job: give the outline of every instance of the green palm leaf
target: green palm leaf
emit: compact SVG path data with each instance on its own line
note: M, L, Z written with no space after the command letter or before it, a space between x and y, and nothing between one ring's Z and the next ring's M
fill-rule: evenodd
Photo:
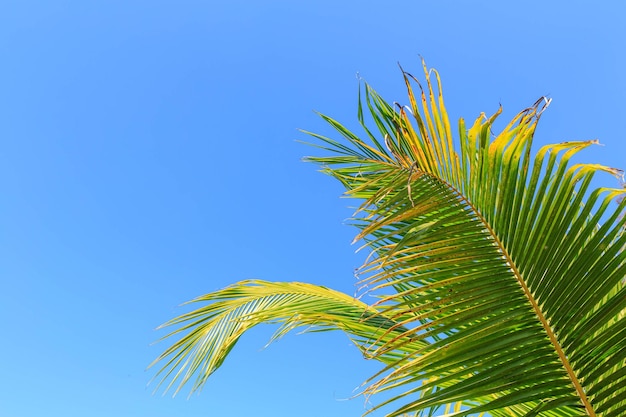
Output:
M456 145L443 102L438 73L434 84L425 66L425 89L410 74L403 72L409 97L408 107L390 106L367 84L359 104L359 119L369 140L369 144L331 118L321 116L343 136L342 142L311 133L331 155L308 158L343 183L349 196L363 201L353 220L372 255L361 269L362 286L380 298L373 306L321 287L284 283L243 283L204 297L209 304L166 325L183 325L168 336L186 334L157 360L168 360L162 372L183 384L197 374L193 389L199 388L221 362L244 330L263 321L283 323L278 335L296 326L312 325L345 331L368 358L380 360L385 367L368 381L366 395L389 391L388 399L376 407L395 406L388 416L427 415L439 410L458 416L488 412L493 415L591 416L626 417L626 287L626 235L624 231L626 201L613 205L625 190L607 188L591 189L593 175L603 171L620 177L621 171L594 164L569 164L573 155L596 142L569 142L542 147L533 157L531 146L537 123L550 100L542 99L519 114L497 136L492 135L493 125L501 110L489 118L482 115L468 129L461 118ZM379 134L367 126L372 121Z
M166 389L170 389L177 384L176 393L187 383L192 383L192 390L199 389L213 372L220 367L223 361L245 331L259 324L267 323L282 324L272 340L297 327L308 326L308 330L322 331L331 330L341 330L350 335L357 346L361 348L378 339L388 342L397 334L408 330L402 327L393 327L395 323L387 319L374 308L351 296L320 286L303 283L276 283L256 280L242 282L195 299L190 303L203 303L201 307L167 322L161 327L180 326L163 338L182 336L152 363L167 361L155 377L162 377L160 385L169 378L169 382ZM414 348L420 346L420 342L411 343Z

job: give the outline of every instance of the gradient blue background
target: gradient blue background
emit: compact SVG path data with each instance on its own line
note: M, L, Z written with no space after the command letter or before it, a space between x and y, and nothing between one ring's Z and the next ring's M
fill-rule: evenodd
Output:
M153 329L183 310L177 304L245 278L309 281L353 293L353 271L363 259L350 244L355 230L342 224L351 213L348 201L339 198L342 188L300 158L316 151L295 141L308 139L296 129L331 132L311 110L324 112L356 128L357 72L390 101L406 102L398 64L419 75L419 54L440 71L451 117L472 120L482 111L493 113L501 102L505 112L502 123L544 94L555 99L543 118L536 137L537 144L598 138L605 146L586 151L580 160L626 168L626 147L624 143L626 6L620 1L433 2L315 1L49 1L3 0L0 11L0 417L187 416L358 416L365 410L364 398L343 402L361 382L379 367L363 360L342 334L291 335L262 350L275 328L266 325L247 334L198 397L153 395L146 367L166 346L150 344L164 334ZM602 185L619 186L609 175L599 178Z

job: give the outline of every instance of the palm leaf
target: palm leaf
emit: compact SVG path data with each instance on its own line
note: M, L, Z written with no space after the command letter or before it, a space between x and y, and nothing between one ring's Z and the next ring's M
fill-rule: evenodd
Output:
M403 333L406 329L399 327L391 329L395 323L387 319L374 308L351 296L320 286L295 282L276 283L257 280L240 282L224 289L199 297L189 303L201 303L201 306L166 323L160 327L176 326L174 330L163 338L181 337L150 365L163 361L164 365L154 378L162 377L157 389L168 379L166 390L175 387L175 394L187 383L192 383L192 391L200 389L210 375L219 368L242 334L258 324L282 324L272 339L273 340L298 327L307 326L309 331L341 330L350 335L355 344L360 348L381 338L387 342L398 333ZM394 356L388 355L386 361L395 360ZM411 344L416 348L421 343L416 341Z
M342 137L341 141L311 133L330 156L308 157L347 187L346 195L363 201L353 220L372 255L360 270L363 288L380 298L373 306L325 288L292 283L244 282L198 299L210 303L165 325L182 325L167 337L184 335L156 361L167 361L161 372L173 383L183 385L197 374L192 390L199 388L223 360L243 331L256 324L276 322L282 324L277 335L302 325L346 332L367 357L382 361L384 368L367 382L366 395L388 392L387 398L375 408L390 409L388 416L445 414L458 416L486 413L496 416L626 416L626 250L624 188L592 188L594 175L602 171L620 177L621 171L595 164L570 164L571 157L596 141L569 142L544 146L533 154L532 143L537 123L550 101L543 98L516 116L497 136L491 133L502 109L488 119L483 113L468 129L461 118L455 140L442 98L439 75L424 66L425 88L412 75L403 71L409 98L408 106L390 106L367 83L360 94L358 115L370 144L328 116L322 116Z
M610 203L624 190L606 189L588 190L594 174L600 170L619 176L615 169L589 164L568 165L571 156L595 142L571 142L543 147L534 158L530 156L532 140L539 117L549 102L544 99L517 115L499 135L491 137L492 126L500 111L490 118L481 115L469 130L460 120L460 155L454 149L437 74L438 93L434 93L429 70L425 70L428 91L421 91L419 103L413 91L410 74L405 73L411 108L392 109L367 85L366 99L396 164L363 153L358 161L343 165L332 156L308 159L329 167L325 170L346 185L350 196L365 200L354 220L376 257L363 267L364 283L385 296L377 305L390 318L411 329L404 335L411 340L435 341L416 351L410 351L371 380L370 393L402 388L402 392L384 403L407 402L391 415L415 412L459 400L476 403L457 415L525 406L525 412L543 414L555 410L566 415L625 415L626 379L622 370L626 362L626 299L623 281L626 270L624 219L618 217L625 203L609 214ZM390 349L401 350L402 340L372 347L374 357Z

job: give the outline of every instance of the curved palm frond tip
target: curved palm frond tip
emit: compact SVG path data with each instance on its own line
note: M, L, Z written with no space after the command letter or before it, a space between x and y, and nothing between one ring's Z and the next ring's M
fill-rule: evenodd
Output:
M165 338L180 338L154 362L166 363L158 374L170 388L192 383L192 391L200 388L225 358L243 332L259 323L281 323L277 337L298 326L315 326L319 330L343 330L365 356L382 362L381 371L366 382L365 395L387 392L385 399L371 411L384 407L389 416L447 414L459 416L487 413L494 416L626 416L626 277L625 190L620 188L592 188L592 179L599 171L621 177L619 170L595 164L569 164L573 155L597 142L588 140L542 146L534 155L531 146L537 124L549 101L542 99L516 116L498 135L492 135L493 125L501 110L489 118L482 114L468 127L461 118L455 137L444 106L438 72L424 68L425 82L422 86L413 76L403 71L409 98L408 106L392 106L365 84L357 112L367 140L362 139L331 118L321 115L343 138L336 140L312 133L329 156L307 158L346 186L346 195L363 201L353 220L372 255L361 269L362 285L380 298L372 305L338 292L311 284L244 281L196 300L204 305L165 324L178 327Z

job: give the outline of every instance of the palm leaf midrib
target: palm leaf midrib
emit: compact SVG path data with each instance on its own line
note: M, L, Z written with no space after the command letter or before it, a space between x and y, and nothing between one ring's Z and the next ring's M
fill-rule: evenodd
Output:
M551 344L577 393L577 394L587 413L591 417L595 417L596 414L577 375L564 350L560 343L556 334L552 328L549 321L544 313L517 267L506 249L496 234L488 223L472 205L466 199L466 203L472 207L477 217L479 217L506 260L506 262L510 267L533 311L549 339Z

